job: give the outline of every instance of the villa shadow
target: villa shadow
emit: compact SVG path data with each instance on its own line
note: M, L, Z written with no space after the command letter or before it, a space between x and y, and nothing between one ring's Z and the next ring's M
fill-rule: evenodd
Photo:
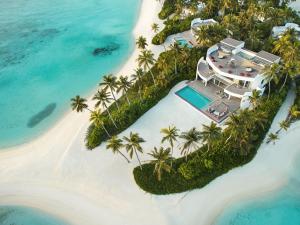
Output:
M32 128L39 124L39 123L52 114L57 106L57 104L55 103L50 103L41 111L34 115L28 120L27 127Z

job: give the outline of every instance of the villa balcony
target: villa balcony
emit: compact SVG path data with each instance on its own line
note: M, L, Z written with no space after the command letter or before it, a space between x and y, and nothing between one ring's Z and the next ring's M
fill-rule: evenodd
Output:
M224 92L230 96L237 97L237 98L241 98L246 94L244 93L251 92L252 92L252 90L248 88L240 86L236 84L233 84L229 86L224 89Z
M211 70L208 65L206 61L202 58L201 58L198 63L197 68L197 74L206 84L209 81L214 78L214 71Z

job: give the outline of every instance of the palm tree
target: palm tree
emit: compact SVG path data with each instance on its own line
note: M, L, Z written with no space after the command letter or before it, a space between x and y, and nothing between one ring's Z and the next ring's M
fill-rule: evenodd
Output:
M139 56L138 55L137 61L140 68L142 65L145 72L148 69L150 71L153 81L153 82L156 86L156 83L154 77L154 76L150 67L151 66L155 63L154 54L149 50L143 50Z
M102 127L105 132L106 132L107 136L111 137L110 136L110 135L105 126L103 121L103 117L101 112L100 109L92 111L90 117L90 121L97 127L103 126Z
M268 135L267 143L273 142L271 143L275 144L276 140L278 140L279 139L277 134L271 133Z
M119 150L123 147L124 147L122 139L120 139L116 136L112 136L107 142L106 148L109 149L111 149L114 154L117 153L122 155L128 163L130 163L129 159Z
M294 79L300 72L300 65L299 60L293 61L291 60L287 62L284 62L284 64L282 68L282 72L285 76L284 81L281 87L280 88L280 92L283 89L286 83L288 77L292 79Z
M300 116L300 112L297 105L293 105L293 107L292 105L289 111L289 115L291 119L294 119Z
M117 92L118 94L121 90L122 92L122 94L125 95L125 96L127 100L129 105L130 105L130 101L127 94L128 91L132 85L132 81L127 79L129 78L126 76L120 76L119 79L119 86L117 90Z
M299 42L297 39L297 35L295 31L291 29L290 29L286 31L278 40L274 41L274 44L273 53L277 53L285 62L292 61L299 59Z
M156 33L159 31L159 25L157 23L153 23L151 27L155 34Z
M279 77L279 73L281 68L280 68L279 64L273 64L271 65L272 66L268 65L263 69L263 74L265 78L268 83L269 88L268 95L268 99L269 99L271 88L271 81L274 81L275 85L276 84L278 83L280 78Z
M184 142L182 146L182 149L181 154L185 156L187 161L187 157L191 150L191 149L195 149L198 148L200 140L201 140L201 133L198 131L197 131L195 127L186 132L183 132L179 137L184 140Z
M109 95L106 89L100 89L102 90L98 90L96 94L94 95L93 100L96 100L95 106L97 109L100 105L105 108L108 113L109 116L115 127L117 128L117 126L114 120L111 115L110 111L107 105L109 104L112 99Z
M208 127L208 125L203 125L203 129L200 133L202 140L202 141L207 143L208 148L208 152L210 151L210 147L213 143L215 141L220 138L222 133L220 132L223 130L219 127L218 127L216 123L212 122L211 123Z
M139 95L140 97L141 100L142 98L141 94L142 84L142 78L144 74L143 69L141 68L137 68L135 71L135 72L132 76L133 79L137 82Z
M136 156L139 163L140 168L142 171L142 168L140 160L138 154L138 152L143 153L143 150L140 144L146 141L144 139L140 137L138 133L133 133L131 131L129 137L125 137L125 135L123 138L126 143L125 146L126 149L129 154L130 158L132 159L134 152Z
M234 2L236 1L228 0L221 0L221 8L223 15L224 16L226 12L226 9L233 9L235 6Z
M253 90L251 95L249 96L249 100L253 107L254 108L255 108L259 105L259 101L261 96L261 91L254 89L256 90Z
M111 74L107 75L106 74L103 78L103 81L99 84L100 88L102 85L104 88L105 89L109 88L114 100L116 103L118 109L119 109L119 105L117 100L114 94L114 93L118 87L118 84L117 77L116 77Z
M174 44L170 45L170 48L173 52L174 50L174 58L175 74L177 74L177 55L180 54L180 53L182 50L177 42L174 42Z
M247 36L249 37L245 40L249 43L250 49L255 50L260 46L261 42L262 35L261 31L255 28L249 31Z
M157 67L160 71L160 74L164 76L162 76L164 79L165 81L167 78L166 76L171 73L171 69L172 70L169 65L170 65L167 58L168 57L162 56L158 62L157 63Z
M170 126L167 128L162 128L160 132L164 135L162 139L161 143L164 143L166 141L168 142L171 148L171 156L173 156L174 142L176 142L179 135L178 132L180 131L174 126Z
M205 9L209 15L211 15L215 8L215 0L208 0L206 1L206 5Z
M148 44L147 45L147 41L145 37L141 36L139 36L136 42L137 45L139 49L145 49Z
M286 132L287 131L290 125L290 121L286 120L284 120L279 123L280 127L280 129L275 133L278 134L283 128Z
M154 172L157 176L158 181L161 181L161 176L163 171L165 171L169 173L171 171L171 167L168 163L168 162L171 158L170 152L170 148L165 149L162 147L158 150L155 146L154 149L151 153L147 153L155 159L150 161L151 164L154 164Z
M71 104L72 110L75 110L77 112L81 112L85 109L89 110L90 111L92 110L88 109L88 105L86 103L87 100L83 98L82 98L78 95L76 96L75 97L71 99Z

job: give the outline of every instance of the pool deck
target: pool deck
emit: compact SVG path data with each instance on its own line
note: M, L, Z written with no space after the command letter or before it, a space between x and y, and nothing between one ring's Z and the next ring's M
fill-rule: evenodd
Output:
M186 31L181 33L179 33L172 35L170 35L167 39L172 42L172 40L177 39L184 39L188 41L188 42L194 46L197 46L198 45L196 40L194 36L191 34L191 30Z
M232 97L229 99L217 93L223 93L224 87L220 87L216 85L211 82L210 81L206 87L202 82L198 80L195 80L188 83L188 86L192 88L203 95L212 100L212 102L200 111L212 120L216 122L216 123L220 123L230 116L233 112L237 111L240 107L240 99ZM228 106L228 111L224 116L220 117L218 117L208 111L209 107L215 107L218 105Z

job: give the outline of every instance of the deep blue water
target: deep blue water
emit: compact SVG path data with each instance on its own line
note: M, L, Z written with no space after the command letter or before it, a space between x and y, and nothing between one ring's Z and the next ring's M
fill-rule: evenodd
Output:
M11 206L1 206L0 209L0 225L68 225L68 223L64 221L47 214L39 210L27 207Z
M66 112L70 104L69 99L77 94L87 97L95 87L104 74L116 71L126 59L133 49L134 41L131 34L137 17L141 0L26 0L11 0L7 1L1 0L0 5L0 148L6 147L26 142L36 137L46 130ZM92 54L96 48L100 49L97 55Z
M260 198L242 202L231 206L225 210L221 216L217 220L216 225L300 225L300 159L298 159L296 164L290 177L288 185L287 185L280 190L266 196Z

